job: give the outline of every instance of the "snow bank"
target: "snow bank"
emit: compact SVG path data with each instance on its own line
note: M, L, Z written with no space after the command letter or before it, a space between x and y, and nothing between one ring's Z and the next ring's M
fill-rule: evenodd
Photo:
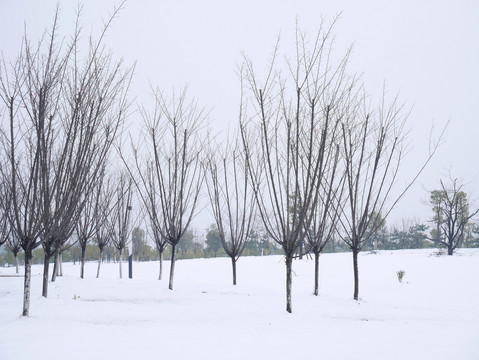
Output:
M133 279L118 279L118 264L104 264L100 278L96 279L96 263L87 263L83 280L79 278L79 265L63 264L64 276L50 284L48 300L41 297L41 266L33 266L32 291L30 318L21 317L23 286L23 278L0 277L0 360L43 359L139 359L153 356L164 359L364 359L479 359L479 308L476 303L479 296L479 249L463 249L452 257L435 255L433 250L386 251L360 254L360 301L353 301L352 254L323 254L321 262L321 293L319 297L313 296L314 260L294 261L293 296L293 315L285 312L285 266L281 256L239 258L238 264L238 286L231 285L231 264L228 258L187 260L178 261L175 271L175 291L168 291L167 275L163 281L157 280L158 263L134 263ZM0 268L0 275L14 274L14 268ZM396 273L399 269L405 271L403 282L399 283Z

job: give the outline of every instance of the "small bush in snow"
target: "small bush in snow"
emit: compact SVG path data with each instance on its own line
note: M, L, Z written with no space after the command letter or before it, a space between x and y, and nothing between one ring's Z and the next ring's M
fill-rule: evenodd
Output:
M401 284L403 279L403 278L405 274L405 271L403 270L399 270L398 272L397 270L397 274L398 280Z

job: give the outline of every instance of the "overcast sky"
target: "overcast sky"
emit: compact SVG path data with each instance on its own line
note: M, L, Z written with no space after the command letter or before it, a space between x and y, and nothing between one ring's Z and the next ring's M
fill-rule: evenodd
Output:
M159 1L130 0L109 32L107 42L117 57L123 57L129 65L136 62L136 74L131 93L141 101L147 98L150 83L167 91L189 84L189 93L207 108L212 108L211 119L217 129L228 129L228 124L236 122L239 97L239 81L235 72L244 52L254 61L258 70L265 66L279 31L285 48L291 44L297 16L301 26L314 35L322 16L329 20L342 11L340 23L336 26L336 48L339 55L353 42L354 48L349 68L351 72L361 73L371 96L379 96L384 80L391 93L400 92L400 98L413 108L409 121L412 150L404 163L404 173L398 186L402 187L427 156L429 131L434 122L436 135L449 119L445 143L417 183L392 214L389 223L395 223L401 218L418 218L424 221L430 219L430 210L426 205L427 191L439 187L439 179L449 175L463 179L477 204L479 195L479 162L478 158L479 118L477 108L479 100L479 1L383 1L303 1L253 0L231 1L218 0L188 1L177 0ZM0 0L0 47L6 59L13 58L18 51L25 25L30 39L39 39L44 28L51 24L57 0ZM98 27L113 7L114 1L85 0L83 21L85 34ZM59 1L62 9L61 32L67 36L73 31L75 1ZM134 125L141 120L134 114L130 119ZM201 217L197 226L203 227Z

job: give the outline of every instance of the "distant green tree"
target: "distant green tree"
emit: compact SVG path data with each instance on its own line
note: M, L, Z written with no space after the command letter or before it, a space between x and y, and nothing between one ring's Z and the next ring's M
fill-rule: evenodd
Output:
M259 255L263 256L264 255L270 255L274 253L276 249L272 242L271 243L270 238L266 232L262 232L260 235L259 243L260 253Z
M441 190L433 190L430 194L430 203L433 212L433 216L431 221L434 225L430 232L431 238L430 238L434 243L439 244L441 239L442 232L441 231L441 227L445 221L444 218L443 209L445 197L445 193Z
M22 251L20 239L16 234L12 231L8 237L6 245L6 248L13 254L15 266L16 266L16 271L17 275L19 273L19 269L18 254Z
M206 250L211 253L211 251L214 255L214 257L217 257L219 249L222 248L222 244L218 229L217 228L216 224L211 224L209 228L207 230L206 239L205 244L206 242Z
M423 224L415 224L409 228L408 234L408 238L409 248L414 249L418 249L428 247L430 243L426 234L426 232L428 228L428 226Z
M470 247L479 247L479 224L476 224L472 227L471 232L471 236L469 242L466 244Z
M373 212L369 216L370 220L369 220L367 229L364 235L366 240L368 239L364 246L363 250L378 250L387 248L388 238L389 237L385 219L384 219L380 213Z
M196 241L193 241L193 254L194 258L203 257L203 246L200 242Z
M436 232L432 234L433 238L437 245L446 247L449 255L453 255L454 250L463 243L466 230L470 220L479 212L479 208L471 212L469 208L469 202L466 194L462 189L462 185L458 183L457 179L455 179L447 186L441 180L441 190L436 190L431 192L430 201L434 212L433 220L436 224Z
M187 257L188 250L194 251L194 245L195 233L191 230L187 230L181 238L178 243L176 247L176 249L178 256L182 259L188 258Z
M132 231L132 250L133 258L137 261L139 261L145 257L145 255L148 251L148 247L145 235L145 231L139 227L135 227Z
M389 240L386 247L384 248L387 250L406 249L407 247L408 237L408 233L406 230L397 228L398 227L393 227L393 228L390 233Z
M248 256L256 256L260 255L260 250L259 233L254 229L252 229L249 234L246 242L243 255Z

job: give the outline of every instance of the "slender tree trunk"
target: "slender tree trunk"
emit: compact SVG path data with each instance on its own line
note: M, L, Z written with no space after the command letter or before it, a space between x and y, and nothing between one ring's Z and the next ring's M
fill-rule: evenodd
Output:
M286 306L286 310L288 313L292 313L292 270L293 256L287 254L286 259L286 301L287 305Z
M159 280L162 280L163 266L163 252L161 251L159 251Z
M170 268L169 288L171 290L173 290L174 271L175 267L175 253L176 245L172 245L171 261Z
M81 245L81 261L80 276L83 280L84 276L84 269L85 261L86 247L86 243Z
M17 254L15 254L14 259L15 259L16 273L17 274L19 273L19 269L18 258Z
M233 278L233 285L237 285L236 267L236 261L235 257L231 257L232 262Z
M48 294L48 290L49 272L49 267L51 255L47 255L46 251L45 253L44 260L43 279L42 296L46 298L47 298Z
M101 264L102 262L103 249L100 249L100 253L99 258L98 265L96 278L99 278Z
M314 295L317 296L319 295L319 281L320 263L320 255L319 251L315 251L314 253L315 257L315 286Z
M58 271L57 276L63 276L63 262L62 253L59 254L59 258Z
M57 251L55 251L54 258L54 267L52 273L52 277L51 281L55 283L56 277L58 274L59 256L59 255Z
M299 255L299 259L301 260L303 259L304 251L303 246L303 242L301 242L299 249L300 254Z
M358 258L359 250L355 247L353 247L353 261L354 281L354 300L358 300L359 290L359 275L358 262Z
M119 274L121 280L122 278L122 250L120 250L119 255Z
M33 255L31 250L26 250L25 253L25 263L24 286L24 291L23 308L22 315L25 316L29 316L30 299L31 285L31 267Z

